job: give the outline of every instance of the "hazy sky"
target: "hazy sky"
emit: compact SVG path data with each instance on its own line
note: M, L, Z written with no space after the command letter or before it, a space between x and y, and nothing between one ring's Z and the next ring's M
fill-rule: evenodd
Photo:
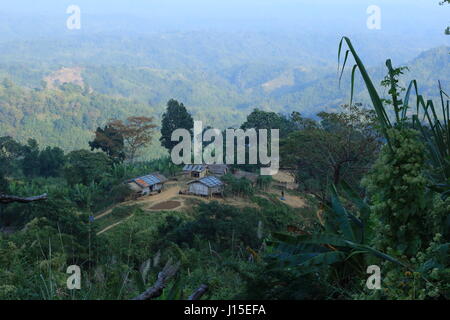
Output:
M293 36L296 42L302 41L305 47L322 48L317 50L328 51L327 47L319 44L334 44L344 35L357 39L364 39L373 44L381 57L390 56L395 58L400 49L405 55L403 48L410 48L410 59L419 52L443 45L450 46L450 37L444 34L445 28L450 25L450 5L440 6L438 0L16 0L12 1L0 0L0 42L33 40L45 38L57 38L71 36L103 36L137 37L156 32L186 32L204 30L226 32L244 31L273 32L277 34ZM65 12L70 5L78 5L81 10L81 30L68 31L65 23L70 15ZM368 30L367 25L368 15L367 10L370 5L380 6L381 14L381 30Z
M444 25L450 24L450 6L439 6L439 0L37 0L23 0L7 1L3 0L0 4L0 13L4 15L49 15L63 19L67 16L65 10L71 4L78 5L87 22L94 16L111 19L107 22L113 25L115 21L129 19L130 25L143 22L138 19L134 21L129 16L142 17L145 22L145 29L153 25L154 29L163 28L185 29L218 28L260 28L264 29L290 27L305 27L318 30L344 28L364 32L366 28L367 15L366 11L369 5L378 5L382 11L382 28L394 32L433 30L442 30Z

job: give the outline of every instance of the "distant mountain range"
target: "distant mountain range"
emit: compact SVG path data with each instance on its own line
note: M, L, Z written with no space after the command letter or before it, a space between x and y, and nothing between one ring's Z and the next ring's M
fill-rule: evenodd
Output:
M235 35L206 33L173 33L133 39L108 37L74 38L63 41L48 40L4 42L0 44L0 78L10 79L0 86L0 135L10 134L22 140L33 136L42 144L60 145L67 150L86 147L93 130L113 117L121 118L134 114L160 117L168 100L174 98L183 102L197 119L206 121L208 125L219 127L239 126L252 109L257 108L285 113L296 111L311 116L322 110L334 110L348 101L351 61L339 87L337 68L337 41L324 44L318 42L304 43L291 36L274 39L273 35L241 33ZM411 60L393 59L395 65L406 65L410 69L401 80L418 79L422 94L436 98L438 94L437 81L441 79L444 89L450 90L450 47L439 47L421 52L414 48L419 54ZM368 66L374 82L378 85L387 72L371 42L354 40L355 46ZM369 99L358 76L355 100L369 105ZM155 146L150 154L160 154L160 148ZM316 47L326 47L328 51L315 52ZM408 58L411 52L402 56Z

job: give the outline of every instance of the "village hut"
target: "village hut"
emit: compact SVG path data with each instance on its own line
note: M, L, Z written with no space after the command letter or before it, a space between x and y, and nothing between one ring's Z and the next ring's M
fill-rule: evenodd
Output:
M169 180L163 175L158 173L153 173L148 175L129 180L127 183L130 189L134 191L138 196L142 196L151 194L156 192L160 193L163 189L164 183Z
M183 174L190 177L195 178L201 178L206 176L207 172L207 166L205 165L199 165L194 164L190 165L185 165L183 168Z
M222 194L224 186L223 182L218 178L214 176L208 176L197 180L192 181L188 183L188 190L189 194L204 196L211 196L215 194Z
M228 173L228 165L224 164L211 164L207 166L208 173L209 175L222 176Z

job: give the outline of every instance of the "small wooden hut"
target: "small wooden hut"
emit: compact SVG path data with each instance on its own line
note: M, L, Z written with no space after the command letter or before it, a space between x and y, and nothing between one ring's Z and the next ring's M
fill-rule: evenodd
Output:
M215 194L222 194L224 186L223 182L218 178L214 176L208 176L197 180L192 181L188 183L188 190L189 194L204 196L211 196Z
M228 165L224 164L211 164L207 166L208 173L209 175L222 176L228 173Z
M183 168L183 173L187 176L194 178L201 178L206 176L207 172L207 166L205 165L200 165L193 164L189 165L185 165Z
M168 181L166 177L161 174L157 173L153 173L148 175L139 177L131 180L127 181L127 183L131 190L135 191L136 195L141 196L148 195L156 192L159 193L163 190L164 183Z

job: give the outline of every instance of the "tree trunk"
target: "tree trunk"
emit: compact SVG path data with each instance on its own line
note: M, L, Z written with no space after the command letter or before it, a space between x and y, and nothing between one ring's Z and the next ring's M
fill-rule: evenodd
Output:
M14 196L10 195L0 194L0 203L2 204L6 204L15 202L22 203L26 203L38 201L47 200L48 198L47 194L39 195L41 196L27 197L23 198L23 197Z

